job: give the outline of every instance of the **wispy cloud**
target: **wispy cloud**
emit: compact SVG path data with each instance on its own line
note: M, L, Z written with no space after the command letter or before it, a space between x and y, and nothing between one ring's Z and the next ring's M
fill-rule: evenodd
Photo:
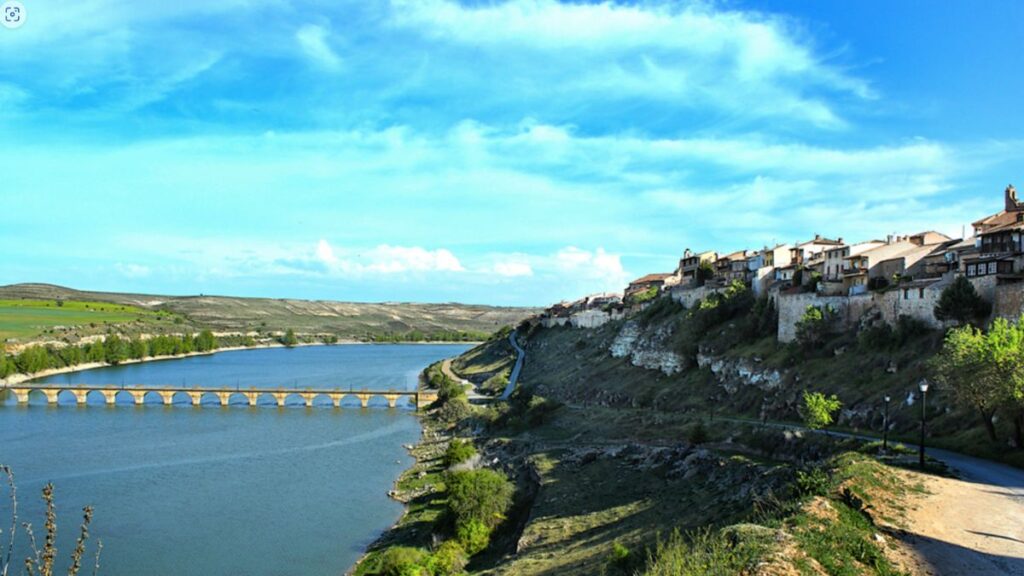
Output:
M342 63L341 59L330 46L327 40L329 32L325 27L314 25L307 25L300 28L296 33L296 39L304 53L317 64L330 71L336 71L340 69Z

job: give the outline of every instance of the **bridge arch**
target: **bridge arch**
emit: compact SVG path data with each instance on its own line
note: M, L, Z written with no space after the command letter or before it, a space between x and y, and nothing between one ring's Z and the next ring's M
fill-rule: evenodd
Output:
M240 391L230 393L228 400L228 404L232 406L249 406L249 400L247 396Z
M185 391L175 391L172 395L172 404L191 404L192 400L188 393Z
M365 406L372 408L389 408L389 403L386 397L382 394L378 393L370 394Z
M163 404L163 400L160 394L155 390L150 390L145 392L143 396L143 403L148 404Z
M313 396L312 401L312 405L316 407L334 407L334 402L329 394L325 393L318 393Z
M119 390L115 394L115 404L132 404L135 402L134 398L131 393L127 390Z
M86 392L86 404L95 405L102 404L106 404L106 398L101 390L93 389Z
M341 397L339 402L339 406L349 408L358 408L362 406L362 402L355 392L345 392Z

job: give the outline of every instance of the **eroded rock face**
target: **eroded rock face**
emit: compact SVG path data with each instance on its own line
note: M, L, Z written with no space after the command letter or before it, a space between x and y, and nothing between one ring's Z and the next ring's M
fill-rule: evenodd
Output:
M709 354L702 351L697 354L698 367L710 369L724 390L730 394L736 393L743 386L754 386L765 391L772 391L780 389L783 383L783 375L779 370L771 368L762 368L754 359L746 358L726 358Z
M673 325L662 326L648 333L644 332L636 321L628 321L622 327L608 349L612 356L617 358L628 357L632 365L654 370L658 370L667 375L671 375L681 372L685 364L684 359L677 353L671 350L667 342L673 331Z

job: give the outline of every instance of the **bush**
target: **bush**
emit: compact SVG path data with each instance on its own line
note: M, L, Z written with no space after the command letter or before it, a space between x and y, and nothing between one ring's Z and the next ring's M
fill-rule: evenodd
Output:
M435 576L452 576L462 574L468 562L467 553L458 543L452 540L447 540L430 556L426 563L427 569Z
M972 283L966 277L958 276L953 282L943 290L940 299L933 312L936 318L941 321L952 321L961 325L969 322L978 323L988 316L991 312L991 305L978 295Z
M748 573L757 563L763 554L764 544L754 541L740 540L734 543L720 533L701 531L685 538L676 530L668 540L658 540L653 553L649 553L648 566L643 575L648 576L695 576L718 575Z
M203 352L211 351L217 348L218 344L217 340L210 330L203 330L195 339L194 347L196 351Z
M819 392L812 392L804 391L803 396L803 405L801 413L805 426L812 430L820 429L832 423L834 418L834 413L840 409L842 404L835 395L828 397Z
M807 471L797 471L796 482L796 487L799 494L805 496L825 496L831 491L833 483L827 471L822 468L817 467Z
M498 525L511 505L514 488L512 484L502 473L487 469L450 472L445 476L448 496L447 507L454 519L457 527L465 525L471 521L476 520L488 528L492 528Z
M473 519L457 525L456 533L456 537L460 545L468 554L473 555L483 550L488 546L492 529L479 520Z
M621 573L632 574L638 564L636 555L632 553L628 547L617 541L612 543L612 549L607 561L609 566L615 569Z
M467 461L475 456L477 452L471 441L460 439L453 439L449 444L443 457L444 466L449 467Z
M448 377L443 374L439 374L439 378L436 379L436 386L438 390L438 398L439 402L444 403L456 398L463 398L467 395L464 386L460 383Z
M389 548L381 555L378 573L384 576L403 576L414 575L419 576L422 572L422 564L427 558L427 553L418 548L399 546Z
M808 305L800 320L796 324L796 339L804 349L818 349L823 345L826 339L833 331L836 312L829 306L819 307Z
M443 422L450 424L456 423L468 417L472 414L472 409L465 396L450 398L447 402L444 402L438 412L438 418Z

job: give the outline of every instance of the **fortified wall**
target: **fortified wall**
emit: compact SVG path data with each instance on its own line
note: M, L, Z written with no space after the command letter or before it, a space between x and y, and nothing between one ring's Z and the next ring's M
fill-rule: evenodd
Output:
M839 328L848 329L858 324L861 320L871 316L895 327L900 316L907 316L918 320L935 329L943 329L948 326L934 317L934 310L944 289L952 281L950 277L927 285L914 283L897 286L885 291L868 293L851 296L829 296L813 293L779 294L777 298L779 321L777 337L780 342L790 342L796 339L796 325L809 306L823 308L828 305L836 312ZM1001 317L1016 321L1024 310L1024 283L997 285L995 276L970 279L980 296L993 304L993 317Z

